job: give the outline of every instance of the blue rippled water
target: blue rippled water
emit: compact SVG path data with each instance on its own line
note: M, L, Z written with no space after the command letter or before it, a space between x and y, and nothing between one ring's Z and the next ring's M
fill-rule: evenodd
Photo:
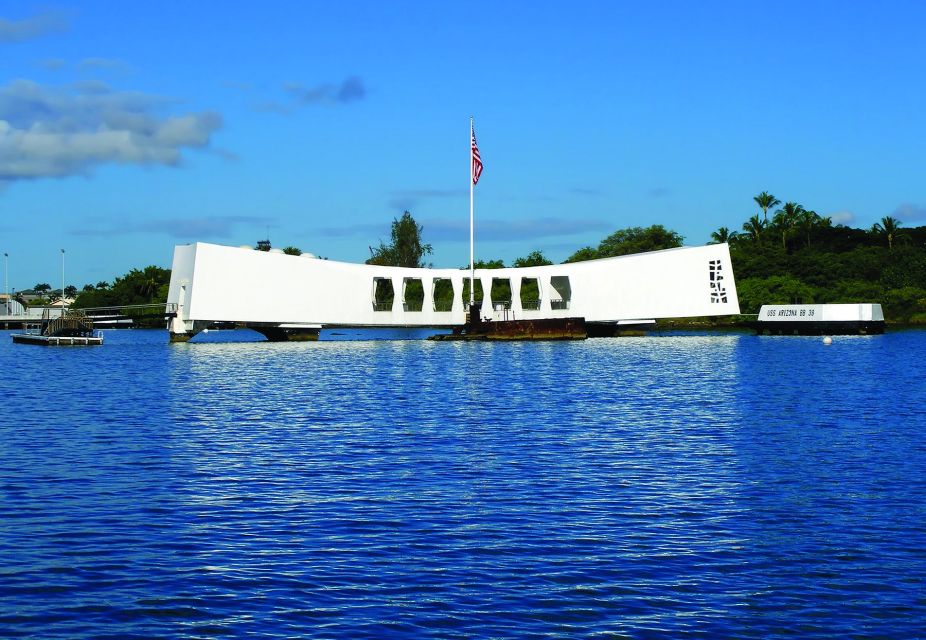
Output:
M472 344L413 341L336 341L305 344L227 343L167 345L164 332L110 331L100 348L45 348L11 344L7 331L0 334L2 408L0 430L0 638L382 637L601 638L926 638L926 331L906 331L872 337L838 337L831 347L815 339L703 334L591 340L579 343Z

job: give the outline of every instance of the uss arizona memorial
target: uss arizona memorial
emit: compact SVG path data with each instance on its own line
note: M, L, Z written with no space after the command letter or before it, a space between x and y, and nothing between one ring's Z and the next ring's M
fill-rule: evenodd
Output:
M466 306L463 296L470 270L392 267L350 263L204 243L175 247L168 301L177 309L168 326L172 342L184 342L214 323L232 323L254 329L274 341L314 339L323 327L452 327L466 323ZM533 267L474 270L483 292L481 317L496 320L523 320L583 317L588 325L605 328L666 318L739 314L739 307L728 245L695 246L581 262ZM491 298L493 281L506 280L511 290L510 299L496 305ZM539 292L539 299L522 305L520 291L526 285ZM411 303L406 294L412 285L424 294L421 304ZM378 289L391 287L394 294L391 304L383 304ZM435 297L435 290L448 291L452 287L452 304L445 304L446 296Z

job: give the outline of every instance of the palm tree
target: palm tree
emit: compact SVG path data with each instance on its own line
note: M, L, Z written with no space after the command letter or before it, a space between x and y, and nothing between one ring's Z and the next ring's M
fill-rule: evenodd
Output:
M753 215L747 222L743 224L742 228L753 242L761 245L761 237L766 225L759 217L758 215Z
M753 198L762 210L764 215L764 223L768 224L767 213L768 209L782 203L776 198L765 190L761 193Z
M814 231L823 225L823 218L814 211L810 210L802 210L799 214L797 220L797 224L804 233L806 240L806 245L809 249L811 245L811 236Z
M892 252L893 242L901 225L900 221L890 216L887 216L882 219L880 223L875 223L872 227L871 231L873 234L886 236L889 246L889 251Z
M804 210L800 204L793 202L787 202L782 209L777 210L773 219L773 224L781 233L783 249L787 250L787 239L797 224Z
M717 244L730 243L736 240L740 235L735 231L731 232L727 227L721 227L716 231L711 233L712 241L708 244Z

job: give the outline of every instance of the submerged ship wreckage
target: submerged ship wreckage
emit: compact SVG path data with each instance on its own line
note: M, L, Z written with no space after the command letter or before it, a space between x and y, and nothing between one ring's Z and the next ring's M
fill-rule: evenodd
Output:
M580 262L545 266L475 270L475 291L484 293L476 308L469 309L470 271L458 269L402 268L330 261L305 254L299 256L203 243L175 247L168 301L178 312L167 322L171 342L185 342L209 326L231 324L256 330L272 341L314 341L322 328L355 327L387 328L391 327L455 329L455 334L484 339L565 339L615 335L630 329L652 326L656 319L739 314L739 306L728 246L724 244L681 248Z

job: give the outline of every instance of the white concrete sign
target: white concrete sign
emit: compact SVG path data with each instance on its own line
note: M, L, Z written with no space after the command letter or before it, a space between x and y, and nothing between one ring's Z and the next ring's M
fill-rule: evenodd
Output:
M881 305L876 303L864 303L862 304L807 304L785 305L763 305L760 309L758 320L762 322L830 322L884 321Z

